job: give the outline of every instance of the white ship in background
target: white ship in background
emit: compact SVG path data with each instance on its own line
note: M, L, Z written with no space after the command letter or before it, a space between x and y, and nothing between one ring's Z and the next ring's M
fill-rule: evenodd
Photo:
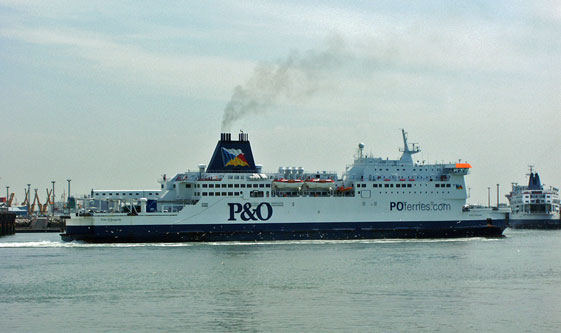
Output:
M509 224L512 228L519 229L525 228L530 229L557 229L561 228L559 190L553 186L546 190L542 185L538 173L533 171L532 167L530 167L529 181L528 186L524 186L513 183L511 192L506 196L510 203L512 213L510 214Z
M181 173L169 178L165 176L160 180L161 188L157 190L92 190L90 200L100 204L98 208L91 207L77 214L67 221L65 233L61 235L64 241L81 240L91 242L247 241L306 239L434 238L439 237L501 236L506 225L506 215L504 211L480 208L467 208L465 177L472 166L467 163L429 164L414 163L412 155L419 152L419 148L408 144L406 134L403 130L403 147L400 160L391 160L363 155L364 144L360 144L358 155L352 164L341 177L331 171L308 172L298 167L281 167L277 173L264 173L261 166L255 164L247 134L241 133L237 141L231 139L231 133L223 133L208 166L199 165L199 171Z

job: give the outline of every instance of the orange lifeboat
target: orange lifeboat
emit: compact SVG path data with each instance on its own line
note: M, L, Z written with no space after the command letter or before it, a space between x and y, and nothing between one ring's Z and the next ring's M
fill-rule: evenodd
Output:
M273 185L278 189L299 189L304 183L304 181L299 179L286 179L282 178L273 181Z
M319 179L315 178L317 179L312 179L308 180L305 182L307 187L311 189L326 189L333 188L335 184L334 180L330 179Z
M337 189L337 191L342 192L347 192L352 190L353 188L354 187L349 187L339 186Z

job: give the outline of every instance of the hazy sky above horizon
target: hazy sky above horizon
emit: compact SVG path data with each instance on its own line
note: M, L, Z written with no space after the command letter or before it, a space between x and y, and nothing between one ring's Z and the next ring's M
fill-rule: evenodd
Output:
M501 184L502 202L511 182L526 183L527 165L535 165L544 183L561 187L561 1L315 1L204 2L196 1L0 1L0 196L4 196L7 185L21 203L27 182L39 189L42 200L53 179L57 182L57 198L66 187L66 178L72 178L72 193L88 194L91 188L105 189L158 188L158 177L196 169L199 163L208 163L220 132L225 108L240 92L258 101L258 108L251 109L230 124L231 132L248 131L256 162L264 165L265 171L275 171L281 166L301 166L308 170L343 171L352 161L358 142L365 142L365 151L381 157L399 158L400 128L405 128L411 141L419 143L422 150L417 159L432 162L466 160L474 166L466 181L471 189L470 203L487 203L487 186L491 186L494 203L496 183Z

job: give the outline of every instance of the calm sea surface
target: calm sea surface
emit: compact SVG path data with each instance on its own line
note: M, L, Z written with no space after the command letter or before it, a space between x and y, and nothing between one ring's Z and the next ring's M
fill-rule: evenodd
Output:
M295 332L318 331L414 331L561 332L561 231L522 231L507 229L503 239L418 240L332 241L245 243L92 245L60 242L58 234L21 234L0 238L0 330L4 332L25 331L238 331L263 332L276 331Z

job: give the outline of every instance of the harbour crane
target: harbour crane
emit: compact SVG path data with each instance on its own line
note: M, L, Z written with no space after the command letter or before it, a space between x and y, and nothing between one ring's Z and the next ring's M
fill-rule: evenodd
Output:
M13 191L10 195L10 196L7 202L7 207L11 207L15 194Z
M39 201L38 194L37 193L38 189L34 189L35 191L35 196L32 204L30 208L29 213L30 214L34 212L36 203ZM39 203L39 205L41 205L40 202Z
M39 211L41 215L42 215L46 214L50 201L52 190L50 190L47 188L46 190L47 194L47 198L44 204L41 204L39 201Z

